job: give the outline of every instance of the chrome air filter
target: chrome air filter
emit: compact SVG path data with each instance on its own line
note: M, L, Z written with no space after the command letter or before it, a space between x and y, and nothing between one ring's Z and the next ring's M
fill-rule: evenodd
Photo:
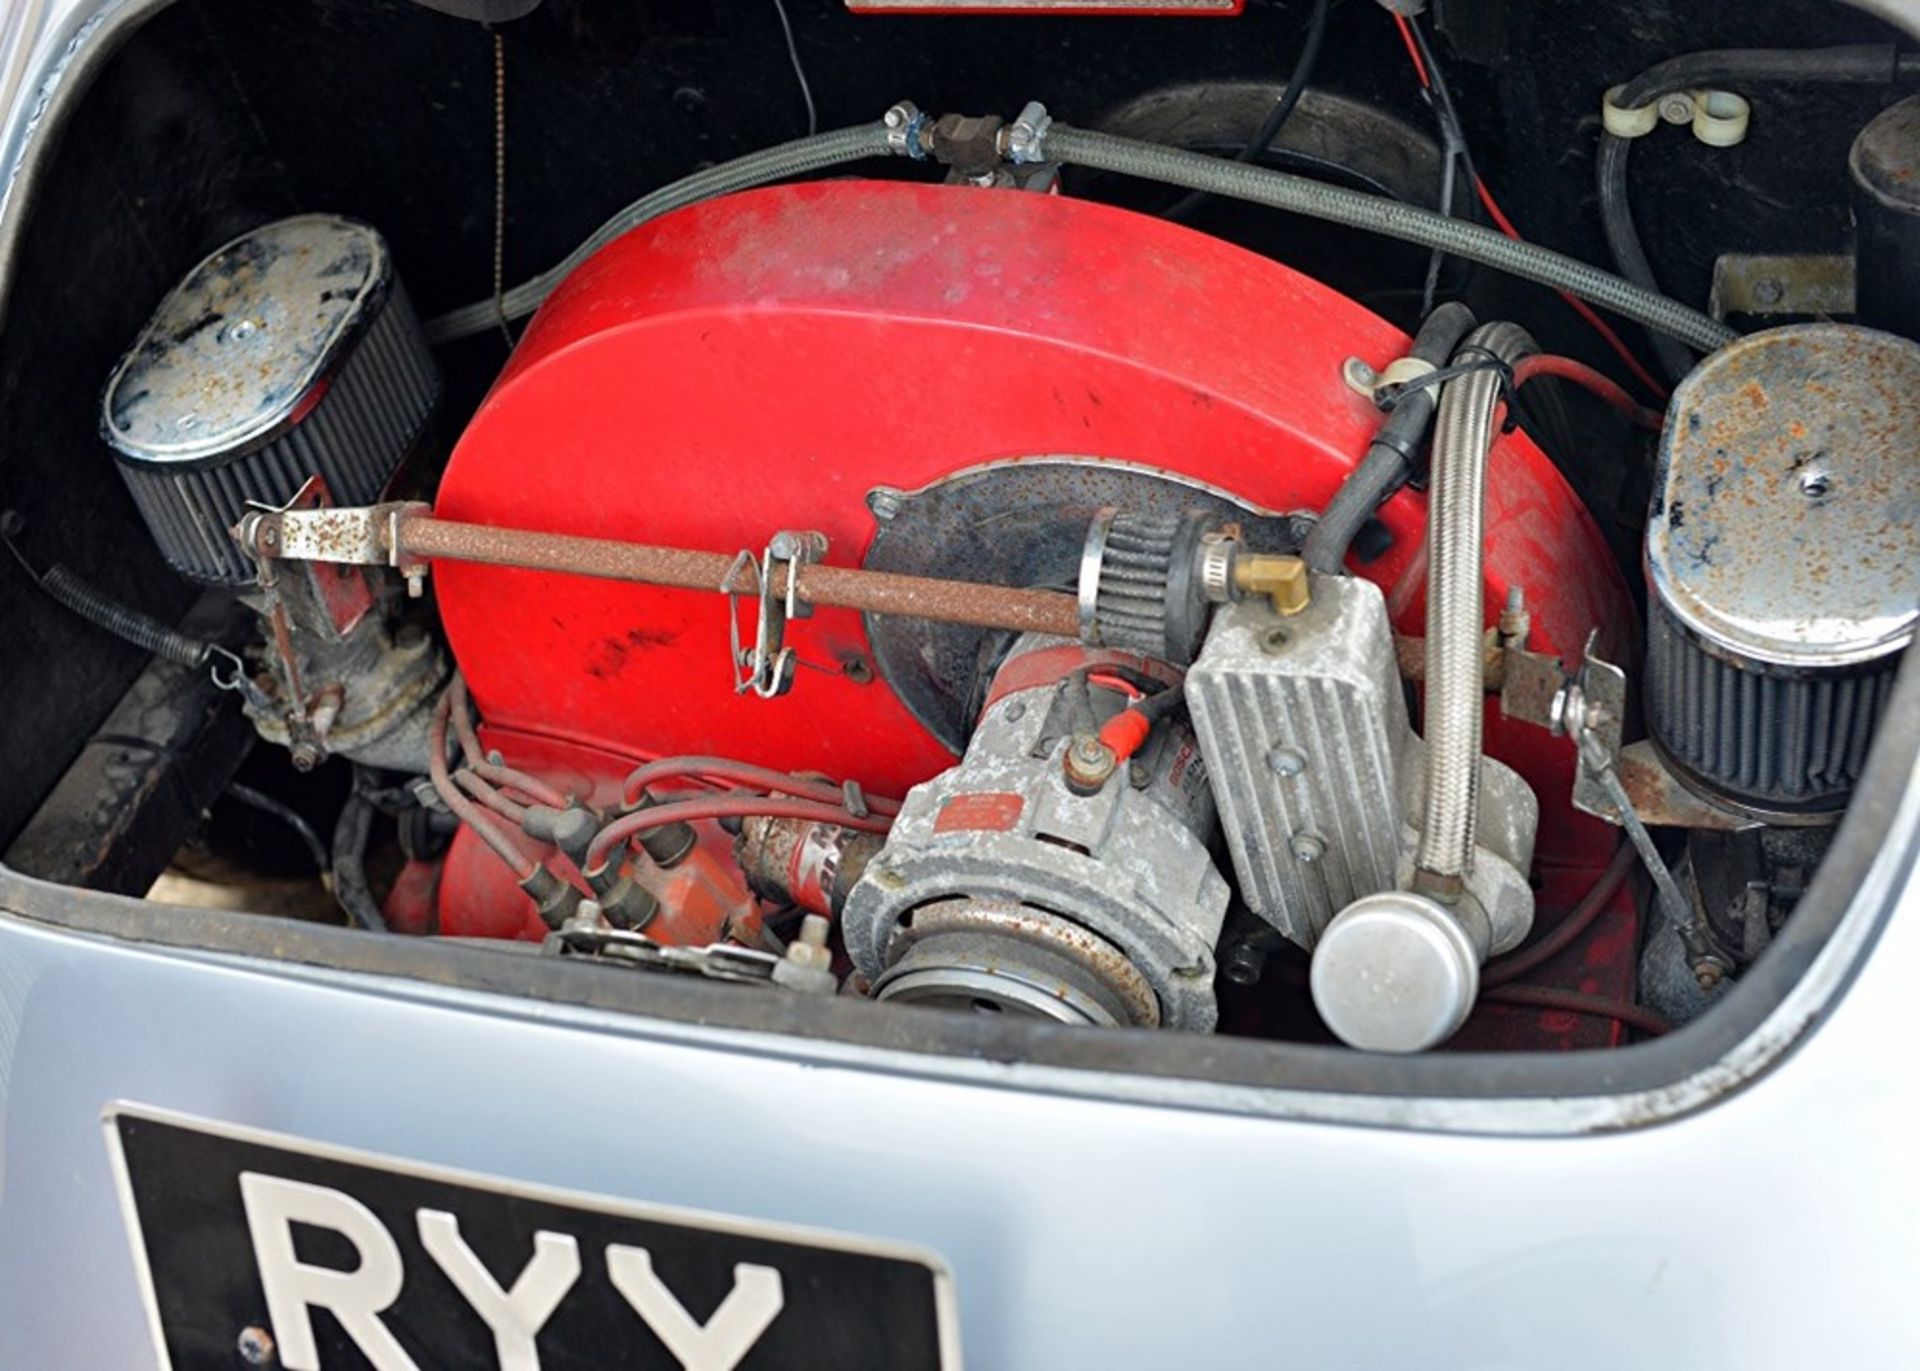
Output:
M311 214L270 222L208 255L165 299L105 385L101 430L150 529L171 566L197 580L233 584L251 580L252 568L228 532L250 504L282 505L313 475L323 477L335 504L375 502L424 427L438 394L438 376L383 239L371 228L340 216Z
M1761 813L1809 813L1839 809L1858 778L1898 663L1920 616L1920 344L1847 324L1813 324L1776 329L1739 340L1706 359L1676 390L1669 410L1645 547L1651 599L1645 714L1654 739L1685 780L1713 798Z

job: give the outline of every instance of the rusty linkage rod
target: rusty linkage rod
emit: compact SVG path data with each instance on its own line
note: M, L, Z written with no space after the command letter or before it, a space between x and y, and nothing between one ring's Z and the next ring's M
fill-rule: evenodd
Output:
M239 536L262 557L394 566L416 582L424 563L437 560L461 561L662 586L751 596L759 593L757 568L732 554L479 525L436 518L423 504L390 504L367 507L252 514L243 524ZM806 604L1077 639L1080 631L1077 603L1073 594L893 574L860 569L811 564L799 568L797 594ZM785 596L788 568L783 562L773 570L774 594Z
M731 590L741 594L759 593L754 567L735 568L735 557L727 554L609 540L488 527L420 515L396 521L397 550L402 557L464 561L716 592L732 577ZM987 627L1078 637L1079 623L1075 597L1061 592L1020 589L809 564L799 570L798 597L809 604ZM787 568L783 563L773 571L775 594L785 595Z

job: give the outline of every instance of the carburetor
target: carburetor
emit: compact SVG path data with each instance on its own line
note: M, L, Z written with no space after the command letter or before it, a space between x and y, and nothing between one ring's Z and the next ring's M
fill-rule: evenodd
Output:
M1192 730L1172 715L1180 673L1154 659L1029 634L1018 641L996 674L980 721L959 764L910 792L884 846L846 899L842 926L854 965L880 1000L1019 1014L1073 1024L1162 1027L1204 1032L1215 1026L1214 950L1230 894L1207 849L1215 824L1214 802Z

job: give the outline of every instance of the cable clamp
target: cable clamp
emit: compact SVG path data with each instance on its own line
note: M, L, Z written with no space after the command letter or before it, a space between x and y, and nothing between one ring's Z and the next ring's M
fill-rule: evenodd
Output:
M1401 359L1387 368L1375 393L1375 403L1382 411L1390 413L1409 393L1437 389L1456 379L1481 372L1492 372L1498 377L1509 418L1502 431L1510 431L1513 426L1512 405L1514 386L1512 366L1501 357L1477 345L1468 345L1458 350L1447 367L1435 367L1412 358ZM1388 379L1403 361L1425 369L1402 380Z
M1400 387L1433 373L1439 369L1435 364L1417 356L1408 355L1395 359L1375 374L1372 389L1376 397L1383 391L1395 387Z
M1625 89L1624 85L1615 85L1606 92L1602 105L1602 122L1605 132L1612 136L1630 140L1646 136L1658 127L1661 117L1657 101L1635 108L1623 107L1616 102Z

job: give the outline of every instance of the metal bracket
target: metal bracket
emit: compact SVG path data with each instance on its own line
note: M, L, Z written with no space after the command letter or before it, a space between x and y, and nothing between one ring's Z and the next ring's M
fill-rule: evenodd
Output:
M1595 650L1596 636L1590 635L1585 648L1581 670L1553 699L1548 725L1554 734L1571 736L1578 744L1580 761L1572 797L1575 808L1617 824L1627 821L1611 787L1601 777L1611 774L1617 787L1618 777L1612 773L1621 753L1627 694L1626 671L1597 657Z
M233 534L257 561L280 560L396 568L405 578L411 598L423 594L428 562L402 551L401 524L410 517L432 514L431 505L417 501L389 502L367 506L338 508L331 505L324 482L315 476L282 509L261 508L243 517Z
M1759 825L1754 818L1714 805L1693 792L1674 775L1649 740L1621 746L1626 692L1625 671L1594 656L1590 638L1583 671L1555 700L1550 726L1557 733L1575 733L1584 727L1596 750L1583 743L1572 796L1574 808L1617 826L1647 825L1737 832Z
M1715 260L1709 297L1709 313L1718 320L1735 314L1757 317L1851 315L1855 312L1855 259L1849 254L1723 254Z
M638 931L578 926L571 924L546 936L541 948L544 954L565 957L587 957L646 969L689 974L735 983L774 985L776 970L784 959L767 951L722 943L696 947L663 944Z
M776 534L757 563L749 551L741 550L719 587L730 599L745 593L742 573L752 570L757 602L754 646L743 648L738 614L732 607L729 612L730 642L737 694L750 690L764 700L784 695L792 688L797 662L795 651L784 643L788 621L811 617L813 607L798 596L799 569L823 559L829 543L823 533L784 530ZM776 567L785 565L784 592L776 591Z

